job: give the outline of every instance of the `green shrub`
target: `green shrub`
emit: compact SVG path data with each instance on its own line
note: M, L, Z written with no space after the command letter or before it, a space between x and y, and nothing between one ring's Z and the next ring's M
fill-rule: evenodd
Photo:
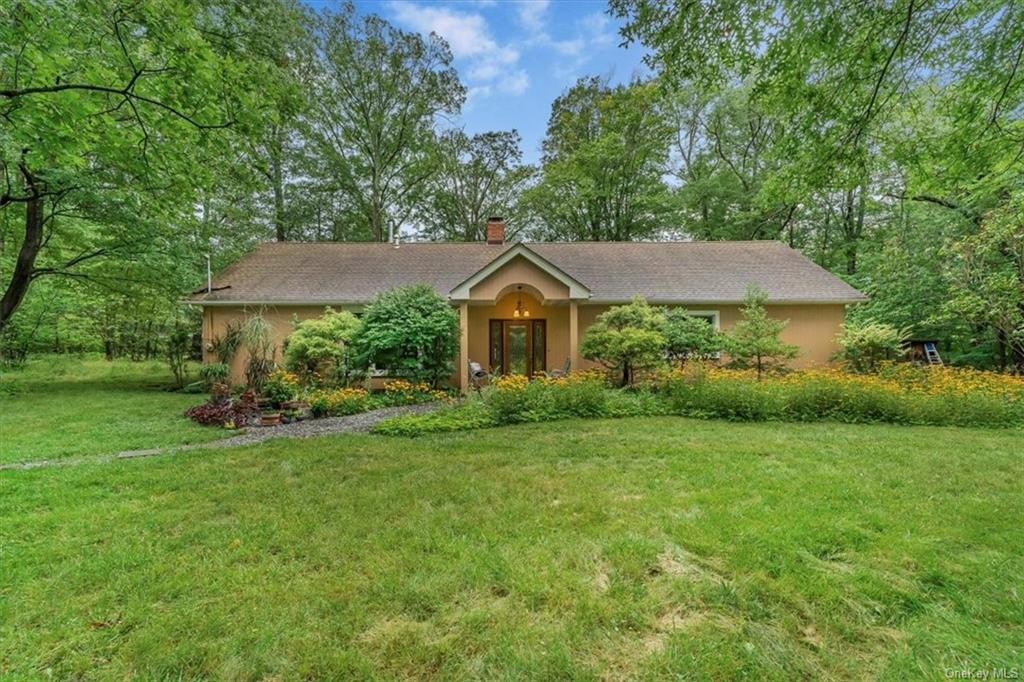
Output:
M417 436L430 433L438 433L471 430L492 427L498 425L490 411L482 402L474 401L424 414L396 416L379 422L370 430L374 433L392 436Z
M377 406L371 395L363 388L339 388L331 390L317 390L308 394L307 399L312 413L315 417L351 415L367 411Z
M284 346L284 360L286 369L304 376L318 374L346 382L353 367L354 356L350 344L358 333L360 322L350 311L334 311L329 306L321 317L294 322L294 330L286 340Z
M368 366L372 364L413 380L426 382L435 387L448 380L454 370L452 359L459 349L459 316L449 303L428 285L413 285L393 289L378 295L365 311L360 329L355 341L361 366Z
M609 393L602 373L583 372L556 379L541 378L531 381L520 375L499 376L482 394L481 399L490 411L496 423L505 424L524 422L538 422L570 417L599 417L607 414L607 402Z
M653 308L641 297L636 297L630 304L613 307L598 316L595 322L588 328L580 345L580 352L585 358L596 361L619 374L623 386L631 384L637 371L654 368L664 363L664 357L667 341L665 334L665 317L660 309Z
M926 369L903 365L883 368L879 375L862 375L824 369L802 371L759 381L755 372L718 369L702 372L673 372L661 381L660 388L668 409L673 413L687 416L747 420L837 421L853 423L882 423L1005 427L1024 425L1024 383L1020 379L998 374L951 368Z
M907 329L898 329L891 325L869 319L859 322L846 322L835 339L842 348L836 355L837 359L844 360L848 368L856 372L873 373L878 371L883 362L898 359L905 354L904 344L910 335Z
M263 395L274 403L278 404L296 399L299 393L301 388L298 376L292 373L278 369L269 375L264 385L263 391Z
M222 362L217 362L213 363L207 363L200 366L199 373L206 390L210 390L215 384L222 384L226 383L230 372L228 365Z
M690 359L702 359L715 356L724 349L725 339L708 318L690 315L684 308L668 308L664 314L665 323L663 328L666 341L665 349L669 358L681 365Z

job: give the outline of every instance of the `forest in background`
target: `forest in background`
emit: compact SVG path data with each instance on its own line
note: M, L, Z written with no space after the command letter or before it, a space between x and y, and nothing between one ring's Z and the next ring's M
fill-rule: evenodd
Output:
M152 357L169 334L196 324L181 298L205 283L207 253L219 270L263 240L383 241L399 231L403 239L480 240L488 215L505 215L514 240L780 239L872 296L850 316L876 319L940 341L948 360L984 367L1024 367L1024 5L1007 2L869 2L852 13L842 4L808 0L691 2L668 8L656 0L611 0L608 11L624 20L622 40L646 46L651 76L616 86L597 76L580 79L553 102L539 164L526 165L515 130L468 135L453 125L466 95L444 40L407 32L346 5L318 13L293 0L181 2L177 0L15 1L0 9L0 349L7 362L38 352L104 351L109 357Z

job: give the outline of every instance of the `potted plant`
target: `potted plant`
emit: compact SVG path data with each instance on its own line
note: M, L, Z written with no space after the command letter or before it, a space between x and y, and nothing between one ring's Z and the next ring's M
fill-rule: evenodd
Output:
M270 426L276 426L282 424L282 414L279 412L270 412L261 414L261 425L265 427Z

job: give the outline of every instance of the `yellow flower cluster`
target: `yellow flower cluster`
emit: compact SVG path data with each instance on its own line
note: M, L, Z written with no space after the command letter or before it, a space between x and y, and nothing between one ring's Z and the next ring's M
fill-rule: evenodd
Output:
M363 388L337 388L335 389L323 389L312 391L308 396L308 400L318 411L330 413L337 411L339 407L348 406L356 407L365 404L369 397L368 391Z
M385 383L383 390L390 393L400 393L404 394L417 393L421 393L425 394L431 392L431 388L428 384L421 382L414 383L403 379L395 379Z
M502 375L497 377L493 380L493 384L499 392L520 392L525 390L529 384L529 379L527 376L518 374L510 374L508 375Z
M296 374L283 369L284 368L277 368L269 375L267 381L277 383L298 387L301 383L300 378Z
M552 377L545 375L536 375L532 380L524 375L504 375L496 377L493 381L493 385L500 391L508 392L517 391L525 391L531 382L546 386L568 386L589 383L605 384L606 380L606 373L599 370L592 369L570 373L564 376Z
M813 383L827 383L855 388L881 389L892 393L943 396L978 394L1000 397L1012 401L1024 401L1024 377L966 368L942 367L922 367L906 363L892 363L882 367L878 374L858 374L845 371L840 366L816 368L764 376L762 383L767 385L798 386ZM757 372L752 369L735 369L715 367L699 368L688 367L671 371L670 378L714 381L718 380L757 381Z

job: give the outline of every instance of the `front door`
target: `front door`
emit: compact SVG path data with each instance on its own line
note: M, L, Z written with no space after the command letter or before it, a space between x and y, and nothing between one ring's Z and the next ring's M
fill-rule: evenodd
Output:
M491 371L497 374L517 374L529 376L545 371L546 345L546 327L545 320L490 320L490 355Z

